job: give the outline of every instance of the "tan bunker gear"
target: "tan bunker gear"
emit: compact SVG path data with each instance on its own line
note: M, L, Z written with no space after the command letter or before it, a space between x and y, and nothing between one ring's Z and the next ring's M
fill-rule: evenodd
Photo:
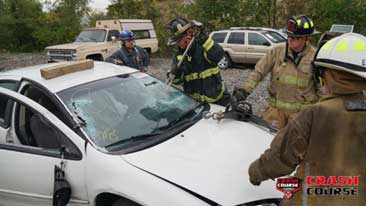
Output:
M271 72L271 77L269 89L269 106L263 115L263 118L272 126L276 128L283 128L287 123L289 119L293 119L298 112L305 107L315 103L318 99L312 77L312 67L311 63L316 50L307 42L303 51L295 58L292 52L289 52L287 61L284 60L286 53L286 46L284 45L279 46L271 50L256 64L255 69L250 75L243 88L250 93L262 79L263 80L267 74Z
M259 185L261 181L290 174L297 168L295 176L302 180L302 190L296 192L292 198L283 200L283 205L300 206L334 206L338 205L347 206L364 205L366 201L366 131L365 125L366 115L366 37L353 33L348 33L331 40L320 49L314 62L322 77L329 92L328 97L323 97L320 103L304 109L298 116L279 132L272 142L270 148L264 152L259 159L253 162L249 168L250 181L255 185Z

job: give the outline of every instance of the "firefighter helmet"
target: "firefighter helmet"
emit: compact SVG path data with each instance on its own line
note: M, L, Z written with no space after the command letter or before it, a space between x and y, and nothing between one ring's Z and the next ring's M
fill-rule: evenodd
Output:
M133 39L133 32L130 31L126 29L124 29L120 34L119 36L121 41Z
M168 45L170 46L176 44L176 42L182 38L187 30L193 26L191 22L184 18L180 17L176 17L176 18L171 20L167 25L166 23L166 27L169 33Z
M316 34L320 33L319 32L315 30L314 24L312 20L307 16L303 15L299 16L295 16L289 19L287 23L287 27L285 31L286 34L290 37L301 37L308 36Z
M317 66L344 71L354 74L363 78L366 78L366 37L362 35L355 33L347 33L330 40L321 47L318 51L314 61L315 66Z

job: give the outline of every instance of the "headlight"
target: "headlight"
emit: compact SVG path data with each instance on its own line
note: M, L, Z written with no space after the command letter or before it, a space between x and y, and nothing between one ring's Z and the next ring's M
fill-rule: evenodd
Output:
M77 55L76 50L72 50L71 53L72 57L77 57Z
M46 55L49 56L50 56L50 51L47 50Z

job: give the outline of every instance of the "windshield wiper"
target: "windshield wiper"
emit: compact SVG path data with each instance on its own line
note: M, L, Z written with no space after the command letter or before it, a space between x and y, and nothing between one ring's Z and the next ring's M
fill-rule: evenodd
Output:
M92 37L89 38L89 39L95 42L98 42L96 38Z
M155 133L144 134L133 136L127 139L123 139L113 143L106 146L105 147L105 148L109 148L114 146L129 142L129 143L132 142L143 141L150 140L162 134L161 132L153 132Z
M74 109L72 112L72 113L75 118L74 118L79 125L81 127L85 127L87 124L85 120L86 119L84 119L78 114L76 104L75 106L75 102L72 102L72 105Z
M192 109L186 112L178 118L169 123L169 125L173 125L185 119L189 118L189 120L192 120L196 118L204 109L204 107L208 104L205 102L201 102L198 104ZM196 113L191 117L190 117L192 113ZM198 108L202 108L198 111L196 111L196 110L200 109Z
M175 128L184 124L191 123L193 124L196 117L203 112L205 107L208 104L205 102L200 102L199 104L192 109L186 112L182 115L176 119L167 124L167 125L157 128L155 131L160 131L172 128ZM195 111L200 108L201 108L200 111ZM193 117L192 114L192 113L194 113Z

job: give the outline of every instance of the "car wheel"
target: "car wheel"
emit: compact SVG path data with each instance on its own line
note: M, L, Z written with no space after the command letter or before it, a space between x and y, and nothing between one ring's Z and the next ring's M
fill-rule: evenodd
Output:
M141 206L141 205L134 202L130 200L122 198L119 199L114 202L113 202L112 206Z
M218 64L219 68L223 70L224 70L231 67L232 65L232 63L230 57L225 53L223 58L222 58Z

